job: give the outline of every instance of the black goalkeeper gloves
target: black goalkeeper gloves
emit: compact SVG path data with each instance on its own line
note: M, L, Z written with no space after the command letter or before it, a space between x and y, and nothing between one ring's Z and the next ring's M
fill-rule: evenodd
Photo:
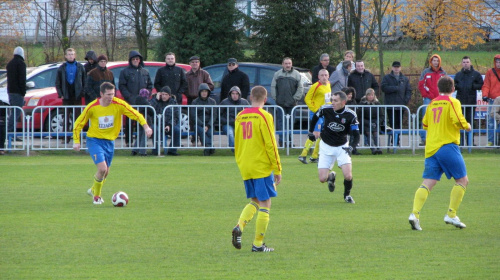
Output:
M316 138L313 133L308 133L308 136L309 140L313 142L316 141Z

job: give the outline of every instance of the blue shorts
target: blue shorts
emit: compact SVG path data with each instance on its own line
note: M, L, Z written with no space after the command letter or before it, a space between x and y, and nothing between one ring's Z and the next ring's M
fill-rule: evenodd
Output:
M271 175L267 177L263 178L255 179L249 179L244 181L247 198L256 198L260 201L264 201L277 196L277 192L274 185L274 176L272 172Z
M430 157L425 159L425 166L423 174L423 179L433 179L439 181L444 172L448 179L452 177L455 179L459 179L467 175L465 163L462 156L460 151L458 145L454 144L446 144L441 147L434 155Z
M95 164L100 163L104 161L106 162L108 168L110 167L114 154L114 141L102 139L87 137L87 143L88 151L91 157Z
M317 122L314 128L314 131L319 132L321 132L322 125L324 121L324 117L321 117ZM315 113L311 111L309 111L309 118L311 121Z

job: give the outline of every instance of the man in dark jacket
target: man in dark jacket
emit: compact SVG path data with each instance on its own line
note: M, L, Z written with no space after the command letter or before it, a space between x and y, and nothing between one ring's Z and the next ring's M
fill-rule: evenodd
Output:
M119 79L119 89L121 93L124 98L129 104L134 105L135 103L135 99L138 95L140 90L141 89L145 88L152 91L153 86L151 80L148 70L144 68L144 63L142 55L137 51L131 51L129 54L129 66L121 71Z
M157 144L155 149L152 151L153 155L158 155L158 149L161 150L162 141L170 136L171 140L169 146L174 148L167 148L166 155L174 156L178 156L177 147L180 147L181 136L179 119L180 115L179 108L168 108L168 106L177 105L175 98L172 94L169 86L165 86L158 92L154 95L150 102L152 107L154 108L157 114L163 114L164 119L164 123L157 124L157 128L155 129L155 133L160 133L162 136ZM157 141L157 137L153 137L153 141Z
M175 54L171 52L167 53L165 58L166 66L160 68L157 72L155 78L154 86L158 93L164 86L169 86L172 92L179 104L182 104L182 96L187 90L187 86L188 86L184 69L180 67L175 65Z
M95 69L98 65L98 58L94 51L91 50L87 52L85 57L84 59L88 62L84 64L85 71L88 74L91 70Z
M213 123L214 119L217 115L217 109L212 107L206 107L212 105L216 105L216 101L209 96L211 92L208 85L202 82L199 87L199 97L192 101L192 105L197 105L197 108L191 108L189 113L191 121L195 122L196 131L196 135L200 140L202 144L206 147L212 147L212 135ZM204 156L208 156L212 155L216 150L209 148L204 150Z
M140 90L144 88L152 91L153 85L148 70L144 68L144 63L142 55L137 51L134 50L129 53L129 66L121 71L119 79L119 89L121 93L125 100L131 105L135 105L135 101L138 95ZM125 122L124 130L125 138L125 142L128 146L128 144L132 143L131 134L129 130L131 126L133 130L134 125L129 125Z
M240 107L221 108L220 118L223 132L227 134L229 147L234 147L234 128L236 115L246 107ZM229 97L223 100L220 105L230 106L243 105L251 105L245 98L241 98L241 91L239 87L235 86L230 89Z
M336 68L330 65L330 61L329 54L325 53L322 53L320 57L320 64L315 66L312 70L312 80L311 78L312 84L313 84L319 81L318 75L320 70L325 69L328 71L329 75L332 75Z
M392 69L391 73L384 76L381 84L381 88L385 95L384 100L385 105L399 105L406 106L411 99L412 91L410 83L408 78L401 73L401 63L398 61L394 61L392 64ZM401 121L404 116L405 110L399 107L393 107L387 109L388 125L396 129L401 129Z
M14 53L13 59L8 63L6 67L7 73L7 90L11 106L17 106L22 108L24 104L24 97L26 93L26 65L24 59L24 52L23 48L18 46L14 50L13 55ZM9 114L8 123L8 131L15 131L16 124L19 119L21 115L19 111L11 109Z
M457 92L456 98L460 101L462 105L477 105L477 90L481 90L484 82L480 73L474 69L471 64L470 57L464 56L462 59L462 70L456 74L454 80L455 84L455 88ZM475 106L469 106L467 107L463 107L463 113L467 121L473 126ZM464 135L464 139L462 139L461 144L465 144L465 133ZM468 143L468 145L472 145L472 143Z
M223 100L228 97L228 93L233 86L238 86L242 92L241 97L246 99L248 97L250 90L250 84L248 75L239 69L238 63L235 58L229 58L227 64L228 73L223 77L221 84L221 89L219 103Z
M114 85L115 85L113 72L109 70L106 66L108 59L106 55L101 55L97 58L98 66L89 72L87 78L85 94L85 101L87 105L94 100L100 96L100 88L101 84L105 82L109 82Z
M56 78L55 85L58 96L62 99L62 105L67 106L82 106L82 97L84 97L84 92L86 80L86 73L84 67L76 59L76 51L72 48L68 48L65 52L65 56L66 62L64 63L58 68ZM70 114L74 119L78 118L80 110L73 109L75 110L68 110L68 114L65 114L65 127L63 128L63 132L71 132ZM68 143L70 141L70 137L66 137L64 142Z
M354 87L356 91L355 101L359 104L361 99L366 93L366 89L370 88L374 89L376 94L378 93L379 87L378 83L372 73L365 69L364 63L361 59L355 62L355 70L351 72L348 78L348 82L347 87Z

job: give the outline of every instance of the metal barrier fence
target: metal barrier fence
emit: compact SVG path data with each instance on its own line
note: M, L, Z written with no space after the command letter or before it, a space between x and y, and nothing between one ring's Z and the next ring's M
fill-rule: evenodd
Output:
M177 105L166 107L163 112L156 112L152 106L133 106L147 116L148 122L154 131L154 136L149 139L142 132L142 127L136 122L124 117L121 131L115 143L115 148L119 150L130 150L136 153L146 153L148 148L155 154L167 153L171 149L206 149L210 154L217 149L234 149L234 124L228 121L246 106L213 106ZM83 109L83 106L39 106L31 112L24 112L21 107L0 106L0 129L5 135L4 146L6 151L26 150L28 155L31 150L71 150L73 146L72 139L73 124ZM419 145L420 135L424 132L421 128L421 116L427 105L419 107L416 114L411 114L409 108L405 106L380 105L375 106L357 105L348 107L357 112L361 133L360 150L379 149L395 152L399 149L423 149L424 145ZM489 112L500 110L500 105L463 105L462 109L466 118L474 117L471 132L462 132L462 146L470 151L475 148L499 147L500 129L495 120L491 118ZM302 149L306 141L309 127L309 112L307 106L295 106L290 115L286 115L280 106L265 106L264 109L273 115L279 148L285 148L288 155L291 148ZM9 132L6 124L9 117L9 109L12 109L12 118L20 116L17 132ZM86 149L86 126L81 133L81 149ZM164 129L170 123L169 131ZM1 126L3 117L5 125Z
M26 150L27 140L24 136L26 134L27 128L25 121L26 120L25 113L21 107L15 106L0 106L0 151L7 151ZM18 122L14 122L15 119Z

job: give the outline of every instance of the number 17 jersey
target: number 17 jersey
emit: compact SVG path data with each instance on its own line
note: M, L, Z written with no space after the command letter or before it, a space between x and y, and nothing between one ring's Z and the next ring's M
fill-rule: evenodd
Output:
M432 101L428 106L424 117L422 121L424 130L428 130L425 149L425 157L427 158L433 155L444 145L453 143L458 145L460 140L460 129L468 129L468 124L462 113L460 101L452 97L442 95L432 100Z
M271 114L259 107L253 107L245 109L238 114L235 120L235 155L236 161L243 179L243 180L264 178L269 176L273 171L275 175L281 174L281 164L275 137L275 132L273 118Z

